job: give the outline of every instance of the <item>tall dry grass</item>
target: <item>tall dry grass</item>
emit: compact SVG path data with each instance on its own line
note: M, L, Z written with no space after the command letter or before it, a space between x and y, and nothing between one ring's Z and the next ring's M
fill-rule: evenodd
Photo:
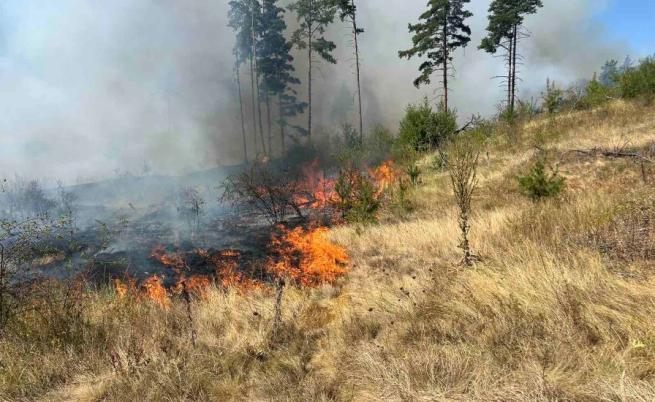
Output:
M275 292L259 291L247 295L213 290L191 306L198 343L193 347L185 307L178 302L167 312L156 306L119 298L110 290L88 294L76 316L53 327L53 321L37 315L24 317L0 342L0 399L11 401L30 400L122 401L126 400L375 401L655 401L655 256L643 250L655 250L655 180L644 184L640 166L630 160L580 157L558 158L564 150L629 143L646 151L655 139L651 107L616 102L598 110L528 122L508 152L501 131L490 140L480 167L480 190L475 197L470 244L482 260L471 269L461 268L455 205L449 193L445 173L426 173L423 185L411 191L414 211L402 219L390 219L378 226L336 228L329 235L348 249L351 257L350 274L338 284L311 290L291 289L284 293L282 329L272 332ZM519 194L515 177L536 158L535 144L546 150L549 163L560 163L560 172L567 178L568 188L564 196L534 205Z

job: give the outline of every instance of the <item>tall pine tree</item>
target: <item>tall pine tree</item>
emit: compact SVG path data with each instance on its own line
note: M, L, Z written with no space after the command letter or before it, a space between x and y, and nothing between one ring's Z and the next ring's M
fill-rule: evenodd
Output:
M516 86L518 73L517 68L521 56L518 50L519 41L529 36L521 29L526 16L537 12L543 5L541 0L495 0L490 4L488 19L489 23L487 28L488 34L482 41L479 48L495 55L500 50L504 51L508 69L507 78L507 105L510 115L514 114L516 99Z
M241 82L240 76L241 70L241 66L248 60L250 56L251 40L252 36L246 27L249 26L246 22L248 19L248 9L245 0L235 1L229 2L229 25L236 33L236 39L233 51L235 58L235 72L238 91L240 111L241 127L243 142L244 162L248 163L247 137L246 133Z
M256 48L261 10L258 0L233 0L229 2L229 26L236 32L236 40L234 49L234 53L236 57L237 74L239 74L241 65L247 61L249 61L251 86L251 96L253 119L253 130L255 137L255 143L257 146L257 139L260 133L262 152L266 151L263 136L261 120L261 113L259 113L259 133L257 123L258 101L257 97L259 84L258 79L259 75L256 63ZM238 84L240 89L240 77L238 77Z
M293 45L283 36L287 26L284 20L284 14L285 10L277 5L278 0L264 0L261 22L261 39L258 45L258 64L262 77L263 90L265 102L267 106L268 137L269 154L272 153L271 108L271 98L277 98L278 108L278 122L280 129L281 144L282 152L285 152L285 137L286 117L302 112L305 107L303 103L298 103L293 86L301 83L294 75L293 58L290 53Z
M365 32L357 23L357 7L354 0L337 0L337 4L340 14L340 18L342 21L346 21L351 25L354 49L356 73L356 79L358 103L360 144L363 142L363 118L362 105L361 82L361 69L359 49L359 35Z
M307 50L308 70L308 117L307 134L311 141L312 129L312 78L315 54L321 59L336 65L336 60L332 54L336 47L335 43L326 39L325 36L327 26L334 22L336 15L337 7L333 0L297 0L288 7L291 11L295 12L298 22L298 29L293 33L292 41L297 48Z
M467 46L470 41L471 30L464 20L472 16L471 12L464 9L464 5L471 0L431 0L427 3L428 9L420 17L420 23L409 25L409 31L415 34L412 39L413 47L408 50L399 52L399 57L410 59L416 56L420 57L427 56L427 60L421 64L419 68L421 75L414 81L414 85L418 87L423 84L430 84L432 75L438 71L442 73L441 80L443 87L444 110L448 110L449 79L452 74L453 53L458 48Z

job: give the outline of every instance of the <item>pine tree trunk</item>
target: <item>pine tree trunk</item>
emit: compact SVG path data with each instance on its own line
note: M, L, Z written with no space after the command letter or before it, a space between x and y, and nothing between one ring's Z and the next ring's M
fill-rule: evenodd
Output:
M285 127L286 123L285 116L283 110L282 98L281 94L278 94L278 105L279 123L280 127L281 145L282 155L284 156L286 154L286 150Z
M359 48L358 37L358 29L356 17L356 13L353 13L352 20L353 24L354 42L355 47L356 69L357 90L358 94L359 123L360 139L360 144L363 144L363 124L362 101L361 89L360 70ZM351 0L351 4L354 10L355 6L354 0Z
M308 138L311 143L312 137L312 66L313 47L312 38L312 26L313 25L309 24L308 34Z
M514 25L514 36L513 55L512 60L513 58L512 84L511 110L513 115L515 109L516 91L516 78L517 72L516 68L517 64L517 58L518 36L518 25Z
M250 58L251 88L251 96L252 106L253 126L253 130L255 137L255 146L256 154L258 151L258 139L257 141L258 136L256 118L256 101L255 80L254 63L252 55Z
M261 109L261 105L259 79L259 73L257 59L257 47L256 49L257 39L255 29L254 15L255 11L253 8L252 13L251 21L252 25L252 50L254 62L254 76L256 91L257 100L256 105L257 109L256 112L258 117L259 127L259 132L261 140L262 149L262 153L266 155L266 146L264 138L262 118ZM257 6L259 3L257 0ZM255 110L252 111L255 113Z
M271 120L271 111L270 100L268 91L266 91L265 99L267 112L267 120L268 148L268 154L272 156L272 141Z
M444 111L448 111L448 59L449 55L448 42L448 25L447 18L449 14L445 13L445 19L443 27L443 44L442 42L444 59L443 62L443 73L444 107Z
M513 38L510 38L509 43L509 47L507 59L508 59L508 64L507 87L507 109L509 110L511 104L512 82L512 77L513 55Z
M240 111L241 128L242 132L243 141L244 163L245 164L249 163L248 162L247 140L245 128L244 115L241 84L240 77L240 69L239 62L237 59L235 69L238 92Z

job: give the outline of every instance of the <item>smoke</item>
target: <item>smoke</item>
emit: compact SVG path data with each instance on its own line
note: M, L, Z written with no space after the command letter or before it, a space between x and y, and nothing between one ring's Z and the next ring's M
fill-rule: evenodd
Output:
M234 82L232 53L233 35L227 24L227 0L115 0L109 1L67 0L4 0L0 12L0 176L24 175L65 179L69 182L91 180L129 171L138 175L146 166L159 173L173 174L240 162L242 155L238 104ZM529 17L525 25L533 35L521 45L527 61L522 70L521 96L536 96L548 77L562 84L591 75L608 57L620 58L631 51L626 43L611 43L603 28L593 17L604 5L592 0L550 0L537 16ZM367 32L361 36L364 106L367 128L380 122L394 128L405 106L426 94L433 100L439 95L433 88L415 89L412 85L419 61L398 60L397 51L410 45L407 22L415 21L425 7L425 0L360 0L360 22ZM462 117L474 113L491 114L503 96L499 84L489 78L503 72L502 62L476 49L485 29L488 1L474 1L471 6L475 15L470 21L474 34L470 47L456 54L456 73L451 96ZM315 112L318 123L326 127L335 126L335 99L343 99L343 82L354 93L354 62L348 42L348 27L337 23L328 33L339 46L337 67L323 64L316 75ZM303 55L297 53L298 75L304 81ZM299 96L305 97L305 90L300 87ZM254 151L252 135L248 146Z

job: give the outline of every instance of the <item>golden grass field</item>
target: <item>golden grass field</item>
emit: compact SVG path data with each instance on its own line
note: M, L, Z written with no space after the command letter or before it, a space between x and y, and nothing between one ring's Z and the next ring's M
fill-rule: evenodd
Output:
M618 101L594 111L537 118L509 136L499 126L480 159L479 188L474 199L471 244L480 261L471 268L461 267L455 206L446 174L430 171L432 155L424 158L422 183L410 192L413 210L401 218L387 214L378 226L334 228L329 237L349 250L351 262L349 274L335 285L311 290L288 289L284 294L282 327L273 334L274 294L263 291L243 295L215 290L194 304L193 319L199 339L193 348L184 306L175 304L170 311L116 297L111 289L86 295L77 307L80 316L63 317L66 306L53 306L51 315L29 317L0 343L0 401L230 401L655 401L655 164L638 164L633 159L597 157L565 152L572 149L625 148L655 159L655 107ZM538 146L568 181L562 197L535 204L520 194L516 177L527 170L536 158ZM63 325L67 336L53 336L54 325Z

